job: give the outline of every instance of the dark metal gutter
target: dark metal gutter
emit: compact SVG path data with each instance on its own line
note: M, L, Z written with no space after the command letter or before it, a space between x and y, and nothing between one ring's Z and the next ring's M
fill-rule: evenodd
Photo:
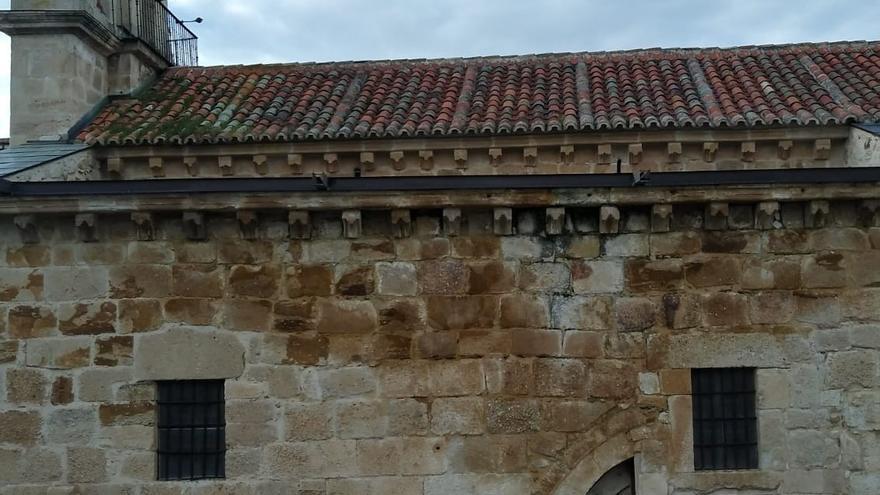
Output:
M66 182L11 182L0 180L0 194L22 197L175 194L225 193L342 192L373 192L457 190L526 189L619 188L644 187L655 188L698 187L753 185L783 185L837 183L880 183L880 167L834 168L675 172L645 173L639 175L625 174L509 175L473 176L367 177L330 177L322 176L295 178L211 178Z

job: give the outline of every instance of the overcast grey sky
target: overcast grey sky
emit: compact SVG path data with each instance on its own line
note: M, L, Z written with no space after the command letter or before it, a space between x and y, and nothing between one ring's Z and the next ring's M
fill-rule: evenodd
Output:
M717 46L815 41L880 39L880 3L875 0L460 0L168 0L171 8L181 19L204 18L205 23L190 25L199 37L201 65L402 58L422 58L628 49L651 47ZM8 136L9 39L0 33L0 136ZM0 0L0 8L8 8L10 0Z

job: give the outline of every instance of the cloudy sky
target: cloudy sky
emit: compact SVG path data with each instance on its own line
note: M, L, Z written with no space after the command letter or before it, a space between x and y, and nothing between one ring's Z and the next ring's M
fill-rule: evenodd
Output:
M204 18L205 23L191 26L199 37L200 61L203 65L313 61L443 57L628 49L650 47L722 46L813 41L879 39L880 2L848 0L440 0L174 0L168 0L172 9L181 19ZM9 39L0 33L0 136L8 136ZM9 8L9 0L0 0L0 8Z

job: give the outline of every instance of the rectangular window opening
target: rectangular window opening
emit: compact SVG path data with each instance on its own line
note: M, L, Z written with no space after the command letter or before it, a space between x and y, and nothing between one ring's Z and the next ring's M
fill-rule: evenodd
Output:
M756 411L755 368L708 368L710 369L692 369L694 456L695 470L737 470L758 468L757 418Z
M223 380L158 381L158 445L157 476L158 480L191 480L225 478L225 389Z

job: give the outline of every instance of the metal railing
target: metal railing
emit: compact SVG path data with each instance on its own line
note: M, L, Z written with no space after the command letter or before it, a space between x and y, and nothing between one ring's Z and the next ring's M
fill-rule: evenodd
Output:
M130 22L125 26L131 36L140 40L148 45L173 66L193 66L198 65L198 57L197 36L159 0L133 0L133 12L129 12Z

